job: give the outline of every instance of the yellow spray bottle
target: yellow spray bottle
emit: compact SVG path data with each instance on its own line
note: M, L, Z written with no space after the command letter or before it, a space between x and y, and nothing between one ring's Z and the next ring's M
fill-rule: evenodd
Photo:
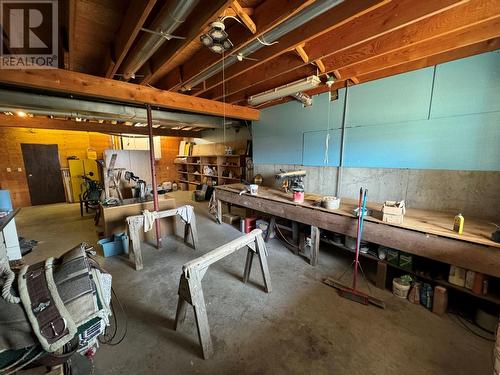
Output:
M464 218L460 212L459 214L455 216L454 221L453 230L459 234L462 234L463 232L464 222Z

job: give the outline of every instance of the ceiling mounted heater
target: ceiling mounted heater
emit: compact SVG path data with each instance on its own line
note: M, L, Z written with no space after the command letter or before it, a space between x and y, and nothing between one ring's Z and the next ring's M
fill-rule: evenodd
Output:
M308 90L317 87L321 82L320 77L313 75L301 80L281 86L277 88L260 93L252 96L248 99L248 103L253 106L259 105L266 102L273 100L278 99L296 94L300 92Z
M228 35L225 31L225 26L223 22L216 21L216 22L211 23L211 27L209 31L205 34L200 37L200 41L213 52L220 54L232 48L233 46L232 42L228 39Z

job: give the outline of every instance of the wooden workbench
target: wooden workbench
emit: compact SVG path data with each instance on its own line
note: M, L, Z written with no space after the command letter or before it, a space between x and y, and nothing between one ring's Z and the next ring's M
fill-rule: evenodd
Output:
M500 244L492 241L490 237L495 228L489 221L466 217L463 235L452 231L454 214L425 210L407 208L403 224L390 224L370 216L366 217L363 229L363 240L407 252L416 255L443 262L497 277L500 277ZM221 215L222 202L251 209L305 224L310 225L312 230L313 252L319 252L319 228L355 237L357 220L352 211L357 205L357 201L350 199L342 199L340 209L330 210L312 205L322 196L306 193L304 203L300 204L293 202L291 193L285 193L281 191L261 186L256 197L247 193L239 194L245 187L241 184L216 186L215 195L218 205L218 214ZM378 211L382 204L368 202L367 207ZM317 259L317 255L311 254L311 258Z

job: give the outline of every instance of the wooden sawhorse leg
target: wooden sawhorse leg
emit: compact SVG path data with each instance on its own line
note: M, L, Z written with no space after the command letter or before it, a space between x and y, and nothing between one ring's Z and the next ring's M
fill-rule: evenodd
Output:
M204 298L201 283L200 275L196 274L190 275L189 279L182 273L179 285L179 298L176 315L174 329L176 330L185 320L187 304L191 304L193 306L199 341L202 348L203 356L204 359L208 359L213 353L213 346L211 338L210 331Z
M198 235L195 216L193 214L193 216L190 223L184 223L184 242L188 244L188 240L190 234L191 235L192 247L195 249L199 248L198 247Z
M248 281L251 270L252 261L255 254L259 257L261 270L263 275L265 291L270 293L272 288L271 283L270 274L267 261L267 249L261 235L261 230L255 230L245 236L235 240L212 251L199 258L185 264L180 279L178 292L179 296L174 327L176 331L185 320L187 304L190 304L194 309L199 341L202 348L204 359L208 359L213 353L213 347L201 282L208 268L211 264L236 251L243 247L247 246L248 250L243 279L245 283ZM250 243L248 237L253 235L254 239Z
M135 268L137 271L143 269L143 265L141 247L141 243L139 235L140 225L139 221L135 219L128 219L127 217L127 221L129 230L129 234L132 244L132 251L129 251L129 258L131 261L133 256Z

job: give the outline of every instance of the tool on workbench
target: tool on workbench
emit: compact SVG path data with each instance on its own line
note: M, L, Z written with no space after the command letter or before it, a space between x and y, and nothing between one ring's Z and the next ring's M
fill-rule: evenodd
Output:
M385 308L385 302L357 289L358 283L358 267L364 276L364 273L359 261L360 248L362 235L364 218L366 210L367 189L361 188L358 204L358 212L362 213L358 215L357 228L357 235L355 255L352 287L344 286L340 281L345 273L345 271L340 278L336 280L332 278L327 278L324 283L337 289L340 296L366 305L371 304L381 308Z
M286 192L293 191L293 201L297 203L304 203L304 178L306 175L306 170L301 170L286 172L281 170L281 172L275 175L276 180L281 183L281 188Z

